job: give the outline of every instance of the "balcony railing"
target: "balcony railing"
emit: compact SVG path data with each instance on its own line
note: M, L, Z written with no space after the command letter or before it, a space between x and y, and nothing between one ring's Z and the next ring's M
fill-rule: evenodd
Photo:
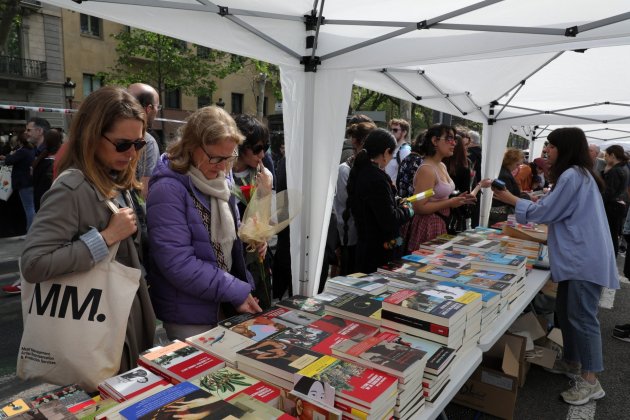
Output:
M46 66L46 62L42 61L23 59L18 57L8 56L0 56L0 77L23 78L34 80L47 80Z

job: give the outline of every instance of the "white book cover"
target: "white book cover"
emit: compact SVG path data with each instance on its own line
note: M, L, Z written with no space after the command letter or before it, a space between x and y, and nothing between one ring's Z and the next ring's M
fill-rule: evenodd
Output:
M256 343L254 340L220 326L218 326L208 331L194 336L186 338L186 342L202 350L219 357L222 359L232 363L235 361L236 352L240 350Z

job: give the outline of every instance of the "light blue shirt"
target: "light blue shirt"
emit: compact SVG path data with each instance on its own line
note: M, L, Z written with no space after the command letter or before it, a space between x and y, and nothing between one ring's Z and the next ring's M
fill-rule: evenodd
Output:
M574 166L565 171L557 181L555 188L536 203L523 199L518 200L516 206L516 218L519 223L534 222L548 224L548 240L549 258L553 282L568 280L585 280L608 288L619 289L619 280L611 238L601 194L595 181L590 174L585 174Z

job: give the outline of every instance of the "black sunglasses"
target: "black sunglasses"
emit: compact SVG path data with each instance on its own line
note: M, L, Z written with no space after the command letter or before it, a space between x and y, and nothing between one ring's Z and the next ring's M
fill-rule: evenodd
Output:
M117 143L108 138L106 135L102 134L103 137L115 147L116 152L121 153L128 151L132 146L138 151L146 145L146 141L139 139L134 141L125 139L120 139L121 141Z
M264 144L258 144L249 148L251 149L253 154L258 154L262 151L266 150L268 147L268 145Z

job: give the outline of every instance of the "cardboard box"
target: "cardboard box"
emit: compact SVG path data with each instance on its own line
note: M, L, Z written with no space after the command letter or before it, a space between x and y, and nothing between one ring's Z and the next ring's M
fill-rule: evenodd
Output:
M526 338L506 333L495 344L491 349L484 353L482 363L455 396L452 402L498 417L509 420L513 419L514 411L520 379L520 375L525 374L525 352Z

